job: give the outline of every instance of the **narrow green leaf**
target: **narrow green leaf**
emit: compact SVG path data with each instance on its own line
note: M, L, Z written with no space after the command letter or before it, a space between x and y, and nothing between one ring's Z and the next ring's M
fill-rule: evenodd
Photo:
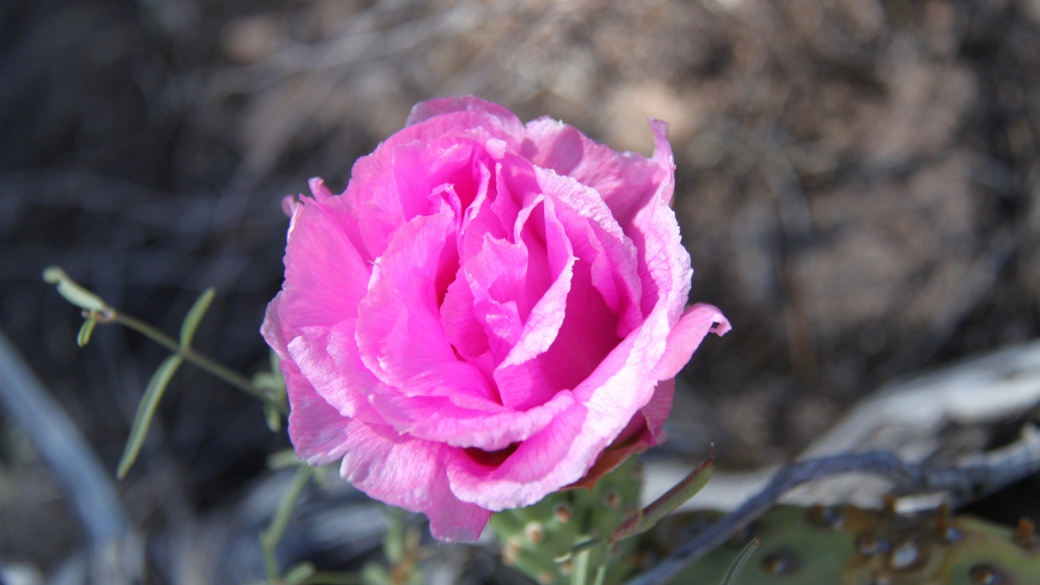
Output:
M737 577L747 562L756 550L760 544L759 538L753 538L745 547L730 566L719 585L733 585Z
M404 556L406 547L405 540L405 510L394 506L387 506L389 513L388 526L383 543L383 550L385 555L390 562L395 564L401 561Z
M371 561L363 565L362 574L362 583L365 585L390 585L391 581L391 577L389 571L379 563Z
M312 476L314 480L319 487L326 488L328 485L328 467L311 467ZM333 467L338 468L337 464L333 464Z
M126 474L136 459L142 446L160 400L170 380L184 360L178 355L171 355L158 367L149 382L138 406L133 425L118 467L117 475L121 480Z
M604 585L607 565L605 559L599 566L596 572L594 580L593 585Z
M259 372L253 375L252 380L253 386L262 390L268 391L268 393L273 394L279 387L277 379L269 372Z
M306 466L307 464L299 459L292 448L287 448L276 451L268 456L266 462L268 468L272 470L276 470L300 466Z
M77 335L77 345L82 348L86 346L89 342L93 331L97 323L96 319L88 318L82 324Z
M74 281L59 266L50 266L43 271L43 278L47 283L57 285L57 292L72 304L88 311L104 311L109 308L103 300Z
M264 403L264 412L267 425L270 431L276 433L281 430L282 416L277 407L272 403Z
M628 518L618 527L608 540L608 543L613 543L646 531L653 527L659 520L676 509L699 492L709 482L713 469L713 454L676 485L649 505Z
M296 472L288 489L281 500L265 536L269 541L272 554L283 536L296 505L307 483L311 477L310 467L302 466Z
M273 349L269 351L269 357L270 367L271 373L281 379L281 374L279 365L280 363L280 358L276 352ZM281 381L284 386L284 380L281 380Z
M263 561L268 580L268 585L276 585L281 581L279 568L275 552L277 545L277 541L273 540L269 531L261 531L259 535L259 539Z
M295 565L288 570L283 578L285 585L300 585L317 572L313 563L306 562L302 562Z
M180 342L181 348L186 350L190 347L193 337L201 320L211 304L215 296L215 289L211 287L205 290L197 299L187 314L182 324L180 332Z

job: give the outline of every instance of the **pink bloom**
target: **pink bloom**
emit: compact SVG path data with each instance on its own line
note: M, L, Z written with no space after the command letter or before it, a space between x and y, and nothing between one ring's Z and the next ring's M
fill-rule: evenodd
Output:
M709 331L723 335L730 325L717 308L699 304L684 310L693 273L670 204L675 170L664 122L650 121L657 145L653 158L613 151L564 124L543 117L525 125L503 107L471 97L431 100L415 106L405 127L355 164L346 193L334 196L318 178L311 181L313 197L285 202L290 215L284 288L269 305L261 332L281 357L291 405L288 431L300 457L317 466L342 459L341 475L373 498L428 515L434 536L446 540L476 540L492 512L528 505L565 486L594 480L628 456L663 441L662 426L672 405L673 378Z

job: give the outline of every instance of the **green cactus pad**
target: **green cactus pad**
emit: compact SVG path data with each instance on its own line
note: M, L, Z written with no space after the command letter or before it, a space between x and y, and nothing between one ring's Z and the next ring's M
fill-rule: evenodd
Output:
M630 459L597 482L592 490L581 488L551 494L538 503L528 507L500 512L491 517L491 526L501 542L503 561L543 584L570 584L575 560L558 563L557 559L567 554L577 545L592 538L605 538L611 535L627 516L637 510L642 481L640 468L636 459ZM630 574L634 566L635 538L614 544L609 551L604 543L591 549L588 565L592 575L602 563L607 562L607 584L618 583Z
M690 567L673 580L673 584L718 584L745 544L752 537L761 538L761 546L735 581L735 585L877 585L1034 585L1040 582L1040 552L1030 526L1024 525L1017 533L1007 528L969 517L951 517L941 509L912 515L899 515L891 511L864 510L846 506L833 508L778 506L755 522L752 526ZM664 555L721 516L715 512L691 512L668 517L649 533L643 544L651 554Z

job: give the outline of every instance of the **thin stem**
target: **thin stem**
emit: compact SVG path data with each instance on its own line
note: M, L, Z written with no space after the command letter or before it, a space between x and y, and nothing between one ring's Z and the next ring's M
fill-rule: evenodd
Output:
M112 309L107 312L99 314L99 322L112 322L120 324L140 333L178 355L188 362L265 402L274 403L282 414L288 414L288 409L282 402L277 400L266 391L254 387L250 380L243 375L189 348L182 348L176 340L149 324L130 315Z
M277 546L284 534L293 511L306 485L313 475L310 467L300 467L295 473L291 484L282 499L268 529L261 533L260 537L266 571L272 583L280 583L281 579L275 553Z

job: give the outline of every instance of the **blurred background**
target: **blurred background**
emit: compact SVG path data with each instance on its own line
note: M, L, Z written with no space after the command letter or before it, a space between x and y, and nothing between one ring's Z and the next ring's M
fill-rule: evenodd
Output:
M707 341L681 375L667 453L700 458L714 440L723 468L743 469L788 461L865 394L890 379L1037 336L1040 286L1040 194L1036 148L1040 117L1040 0L511 0L7 0L0 4L0 326L66 410L110 473L114 470L145 383L166 352L133 332L100 326L87 349L76 348L78 312L39 279L43 266L58 264L113 305L174 333L197 294L212 284L219 293L196 338L195 347L248 374L266 368L267 352L258 330L266 304L280 288L286 220L279 206L282 196L307 190L306 179L321 175L337 193L346 185L354 161L402 126L413 102L469 93L504 104L525 120L545 115L564 120L612 147L651 153L647 116L667 120L678 167L675 207L696 272L690 300L714 303L734 322L732 334ZM118 488L131 521L146 535L165 535L176 520L230 517L263 474L265 456L288 441L266 430L259 403L188 365L172 382L140 461ZM85 539L61 491L23 432L0 410L0 559L53 573ZM153 546L148 562L162 566L165 552Z

